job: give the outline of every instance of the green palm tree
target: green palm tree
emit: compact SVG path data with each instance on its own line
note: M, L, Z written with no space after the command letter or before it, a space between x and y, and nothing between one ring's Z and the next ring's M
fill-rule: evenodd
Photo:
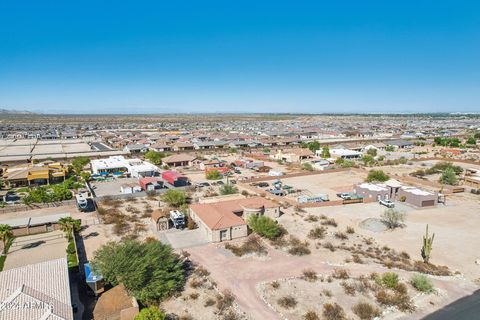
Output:
M9 241L9 240L13 238L13 234L12 231L11 226L4 224L0 224L0 238L3 243L3 254L5 254L7 246L7 244Z
M81 224L80 220L73 219L72 217L66 217L59 219L59 224L60 228L65 234L66 238L71 239L72 239L73 235L73 233L79 231L80 229Z

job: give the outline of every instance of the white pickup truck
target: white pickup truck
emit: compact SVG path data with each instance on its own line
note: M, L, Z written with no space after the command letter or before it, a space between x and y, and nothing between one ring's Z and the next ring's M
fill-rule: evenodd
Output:
M383 199L379 200L379 202L380 204L385 206L389 208L394 208L395 206L394 202L390 201L392 200L384 199Z

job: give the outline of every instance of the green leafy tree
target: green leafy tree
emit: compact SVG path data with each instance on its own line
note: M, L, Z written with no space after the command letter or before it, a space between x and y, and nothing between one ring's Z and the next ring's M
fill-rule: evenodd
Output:
M207 180L218 180L222 178L222 177L221 173L217 170L209 170L205 175Z
M367 154L371 156L372 157L376 157L377 155L377 149L373 148L371 148L367 150Z
M79 156L81 157L76 157L72 160L71 165L76 175L80 175L80 174L83 170L84 167L89 163L90 163L90 158L83 156Z
M311 163L307 162L302 164L302 169L308 171L313 171L314 169Z
M180 190L172 189L170 189L161 196L161 200L173 207L180 207L185 204L187 203L187 197L184 191Z
M248 226L255 232L261 236L270 239L274 239L280 235L281 231L277 223L272 219L266 216L260 215L251 214L247 219Z
M4 254L7 247L7 244L9 240L13 238L13 233L11 228L10 225L4 224L0 224L0 238L3 244L3 254Z
M384 171L380 170L370 170L366 179L367 182L384 182L390 179L390 177Z
M385 149L385 151L390 152L391 152L395 151L395 147L393 146L386 146Z
M307 146L310 151L315 152L315 151L320 149L320 143L317 141L312 141L308 143Z
M324 147L323 145L321 156L323 158L330 158L331 156L330 152L329 147L330 146L326 145Z
M442 174L440 180L441 183L449 185L457 185L458 183L458 179L456 175L454 170L451 168L447 168Z
M475 145L476 143L476 139L473 137L469 137L466 142L466 144L471 145Z
M219 188L220 194L225 195L234 194L238 193L238 189L234 186L230 184L226 184Z
M166 156L165 153L159 152L152 150L150 150L146 152L144 157L149 161L154 164L157 165L161 164L163 158Z
M373 165L375 162L374 158L371 155L367 154L362 157L362 160L366 166L369 165Z
M165 315L158 307L154 306L150 306L150 307L142 309L139 313L134 319L135 320L163 320L165 319Z
M185 268L182 261L169 245L166 245L156 240L141 242L133 240L127 240L119 242L109 242L96 251L92 264L95 271L103 275L105 282L114 286L123 283L126 289L143 304L150 305L158 302L180 291L183 287L185 283Z
M79 231L81 227L81 221L76 219L74 219L71 217L64 217L60 219L59 219L58 223L60 227L61 230L65 233L65 237L70 240L73 238L73 233Z

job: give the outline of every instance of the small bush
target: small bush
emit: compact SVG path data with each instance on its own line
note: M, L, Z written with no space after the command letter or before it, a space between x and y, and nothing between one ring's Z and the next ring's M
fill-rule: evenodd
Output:
M377 317L380 317L381 313L379 309L372 305L368 303L364 302L358 302L352 309L353 313L358 316L361 320L371 320Z
M199 294L195 292L196 293L192 293L189 295L190 299L194 300L198 299L199 295Z
M313 215L308 215L305 219L305 221L310 222L317 222L319 220L317 216Z
M345 233L341 232L336 232L335 235L336 238L342 240L347 240L348 238L348 237Z
M279 299L278 299L277 303L282 307L286 309L290 309L295 307L297 304L297 302L295 298L291 296L286 296Z
M304 320L320 320L320 318L316 312L314 311L309 311L305 313L303 317Z
M343 288L345 293L348 295L354 296L356 292L356 290L354 285L349 283L345 281L343 281L342 280L341 285Z
M227 290L228 291L224 291L222 295L218 294L216 297L217 301L216 302L216 306L219 311L222 312L226 309L232 306L235 299L234 295L229 291Z
M317 275L315 271L311 269L305 269L303 272L303 279L307 280L308 281L313 282L317 280L318 279Z
M277 281L273 281L271 284L271 285L273 289L276 289L280 288L280 283Z
M399 282L399 279L397 274L392 272L388 272L383 274L381 281L384 286L391 289L395 289L397 286Z
M429 278L428 278L424 275L420 274L416 274L412 276L410 280L410 284L418 291L426 293L430 293L434 291L434 287L432 283Z
M354 228L350 226L349 225L346 229L346 233L349 234L354 234L355 232Z
M323 247L330 250L332 252L336 251L335 250L335 246L330 242L328 242L324 244Z
M204 303L204 307L209 307L215 305L216 301L212 298L208 298Z
M332 277L336 279L340 279L345 280L350 278L350 276L347 270L345 269L341 269L337 268L333 270Z
M326 320L344 320L346 319L346 315L342 307L336 303L330 304L332 303L327 303L323 305L323 315Z
M310 230L308 237L311 239L322 239L325 237L326 229L323 227L317 227L315 228Z
M270 239L275 239L281 235L281 231L277 223L272 219L266 216L259 216L251 214L247 219L248 224L251 229L258 234L263 237Z
M337 227L338 225L336 221L334 221L336 220L332 218L328 219L328 218L324 220L321 223L322 225L329 226Z
M385 210L381 217L382 222L390 229L394 229L402 226L405 220L406 214L393 208L390 208Z
M326 289L325 288L322 292L325 296L330 298L331 297L333 296L332 292L330 290Z
M195 274L201 277L205 277L211 274L210 273L210 272L202 266L200 266L195 269Z

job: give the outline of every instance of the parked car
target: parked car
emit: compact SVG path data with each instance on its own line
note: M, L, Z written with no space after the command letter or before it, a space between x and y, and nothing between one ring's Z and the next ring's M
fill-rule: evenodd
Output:
M200 182L202 183L197 183L196 186L201 188L202 187L208 187L211 185L207 182Z
M352 197L349 193L345 193L345 192L343 193L338 193L337 196L344 200L348 200L352 199Z
M256 184L257 187L264 188L269 186L269 183L265 182L260 182Z
M383 199L379 200L379 202L380 204L385 206L389 208L394 208L395 206L394 202L390 201L392 200L386 199Z

